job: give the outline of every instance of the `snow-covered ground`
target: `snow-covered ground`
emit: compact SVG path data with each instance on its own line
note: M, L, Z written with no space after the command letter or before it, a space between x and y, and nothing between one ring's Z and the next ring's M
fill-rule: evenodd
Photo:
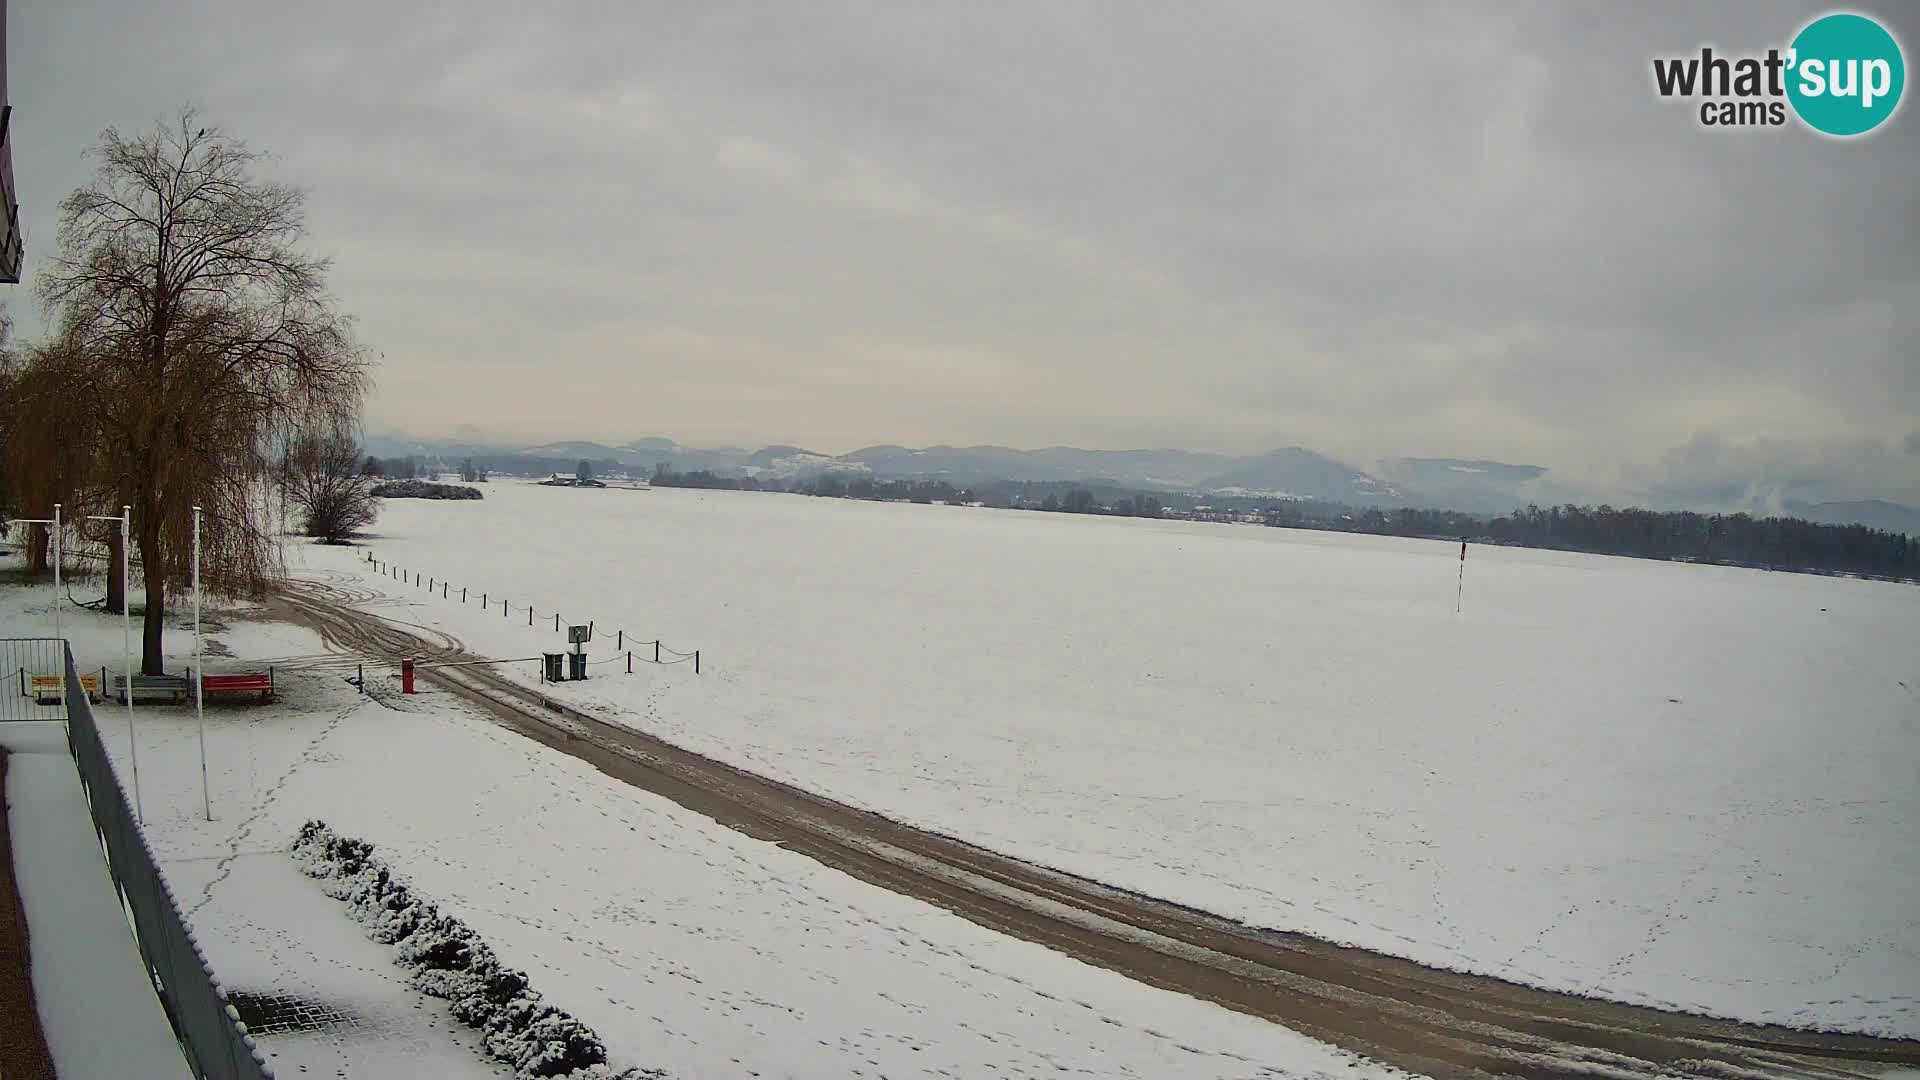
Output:
M312 1033L261 1037L279 1076L498 1076L440 1002L406 988L401 971L285 852L303 821L321 817L345 834L365 837L426 896L470 925L553 1002L604 1036L617 1066L654 1065L680 1077L1248 1077L1387 1074L1384 1070L1279 1027L1111 974L867 884L611 779L574 759L496 727L443 694L359 696L338 672L280 672L280 704L209 708L206 729L213 822L204 820L196 727L191 709L141 707L135 733L149 837L216 970L231 990L289 995L339 1013L343 1019ZM324 651L318 636L288 624L230 621L214 640L240 657L310 656ZM82 666L112 661L120 645L117 620L81 613L67 621ZM38 631L46 590L0 589L0 619L28 634ZM99 709L103 737L122 770L130 764L123 710ZM169 634L170 667L184 666L191 637Z
M631 722L696 750L1016 855L1231 916L1523 982L1749 1019L1920 1037L1920 661L1920 589L1879 583L1522 550L1475 548L1467 565L1463 611L1454 614L1457 545L1399 539L723 492L572 490L494 482L481 502L389 501L369 547L381 559L454 583L448 600L365 570L365 550L300 548L294 558L402 599L379 612L443 628L491 656L563 648L550 615L596 624L595 661L611 657L615 631L702 652L703 671L605 664L558 694L622 711Z

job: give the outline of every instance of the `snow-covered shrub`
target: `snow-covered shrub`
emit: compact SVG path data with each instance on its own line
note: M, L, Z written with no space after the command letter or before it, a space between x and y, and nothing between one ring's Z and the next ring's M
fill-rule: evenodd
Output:
M541 1004L534 1006L528 1014L528 1023L514 1031L488 1034L485 1038L490 1051L513 1064L519 1075L533 1077L562 1077L574 1075L577 1070L606 1063L606 1048L597 1035L579 1020L553 1006Z
M409 983L424 993L447 1000L456 1019L482 1032L484 1045L492 1056L511 1065L522 1080L664 1080L665 1072L634 1067L615 1073L607 1063L607 1049L596 1033L578 1019L545 1002L523 972L503 966L490 948L465 924L413 894L407 883L373 855L373 844L340 836L318 819L302 826L290 850L305 874L320 880L324 893L347 903L350 916L363 925L369 938L393 945L394 960L408 971Z

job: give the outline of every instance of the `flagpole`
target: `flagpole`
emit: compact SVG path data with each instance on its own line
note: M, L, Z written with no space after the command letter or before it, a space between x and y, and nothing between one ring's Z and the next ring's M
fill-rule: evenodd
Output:
M205 742L204 713L204 680L201 617L201 583L200 568L202 508L196 505L193 509L193 548L192 563L194 606L194 663L195 697L203 787L203 803L206 820L211 821L210 790Z

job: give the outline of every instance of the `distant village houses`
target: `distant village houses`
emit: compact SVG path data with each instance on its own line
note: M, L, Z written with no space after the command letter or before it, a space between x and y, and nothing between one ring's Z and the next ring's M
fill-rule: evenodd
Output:
M573 473L556 473L550 475L549 479L539 482L543 486L604 488L608 486L603 482L590 476L579 476Z

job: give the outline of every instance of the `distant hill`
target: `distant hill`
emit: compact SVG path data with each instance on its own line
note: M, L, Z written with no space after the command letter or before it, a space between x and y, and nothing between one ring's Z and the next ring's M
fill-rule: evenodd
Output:
M1398 488L1351 466L1303 448L1289 447L1242 460L1235 466L1204 481L1203 487L1210 491L1282 498L1311 499L1358 504L1372 504L1398 500Z
M1474 513L1495 515L1506 513L1531 503L1549 505L1568 500L1572 495L1552 488L1544 481L1547 471L1544 467L1473 459L1431 458L1397 458L1384 460L1378 465L1382 476L1421 503Z
M596 461L609 460L619 460L622 451L618 448L591 441L561 441L520 449L519 453L529 456L539 457L584 459Z
M1789 504L1784 508L1789 514L1823 524L1855 524L1920 538L1920 509L1884 500L1862 500L1825 502L1813 504Z
M644 435L617 446L591 440L562 440L525 447L487 446L468 440L427 440L390 434L367 437L367 452L383 457L413 455L425 463L454 469L467 456L498 473L529 475L571 471L583 457L598 470L648 475L661 468L674 472L711 472L724 479L801 480L829 473L869 475L878 480L943 480L963 489L1001 482L1080 485L1125 490L1319 501L1358 507L1430 507L1488 516L1505 514L1522 507L1595 502L1586 493L1559 483L1542 466L1460 458L1389 458L1363 468L1296 445L1242 457L1169 448L1094 450L1063 446L1027 450L995 445L909 447L883 443L836 456L782 443L751 450L737 447L694 448L671 438ZM1892 501L1866 500L1789 503L1776 510L1825 524L1860 524L1920 537L1920 511Z

